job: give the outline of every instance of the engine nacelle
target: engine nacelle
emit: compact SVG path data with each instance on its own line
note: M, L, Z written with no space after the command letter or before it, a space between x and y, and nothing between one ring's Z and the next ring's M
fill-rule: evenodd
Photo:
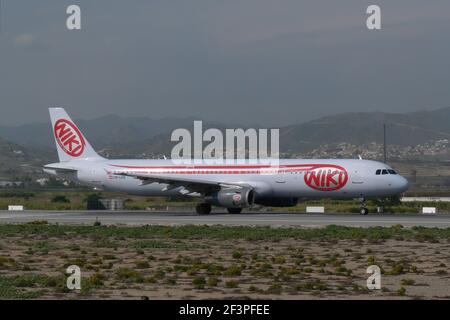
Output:
M253 205L255 198L255 194L253 190L248 188L227 188L219 191L206 198L205 200L211 203L211 204L228 208L244 208Z
M278 207L291 207L296 206L298 202L298 198L280 198L264 197L262 198L257 198L255 201L256 204L267 206Z

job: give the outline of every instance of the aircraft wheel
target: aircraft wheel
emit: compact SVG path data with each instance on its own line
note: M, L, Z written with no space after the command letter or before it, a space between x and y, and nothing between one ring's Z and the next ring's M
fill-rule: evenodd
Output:
M369 211L367 208L363 207L364 208L360 208L360 214L362 215L366 215L370 212Z
M200 215L206 215L210 214L211 210L211 205L208 203L201 203L196 206L196 212Z
M227 208L227 211L231 214L240 214L242 212L242 208Z

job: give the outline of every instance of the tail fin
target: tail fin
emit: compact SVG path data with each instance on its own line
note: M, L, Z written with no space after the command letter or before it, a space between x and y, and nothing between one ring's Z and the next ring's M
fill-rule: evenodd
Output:
M97 154L78 128L71 119L63 108L49 108L50 116L52 124L52 129L54 136L58 153L59 161L64 162L76 159L104 159Z

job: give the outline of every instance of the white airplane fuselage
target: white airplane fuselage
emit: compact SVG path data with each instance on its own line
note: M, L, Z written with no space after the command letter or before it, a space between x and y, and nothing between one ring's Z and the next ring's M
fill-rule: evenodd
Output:
M385 164L376 161L349 159L280 159L275 162L261 161L253 163L245 160L222 164L213 164L209 161L192 161L188 164L180 164L179 160L109 160L98 155L64 110L60 108L51 108L50 112L56 145L60 162L47 165L43 168L47 173L66 178L94 188L111 191L116 191L145 196L167 196L182 195L194 197L203 197L205 204L197 208L198 213L210 213L211 204L227 208L236 212L255 203L272 206L294 206L299 198L351 198L384 197L399 194L407 190L408 186L407 180Z
M192 178L208 181L217 181L239 185L249 185L253 187L258 197L303 198L336 198L381 197L395 195L406 191L408 184L407 180L399 174L390 174L388 170L393 170L388 166L379 162L368 160L342 159L280 159L278 167L267 168L266 165L256 165L252 164L244 165L178 165L169 160L73 160L64 164L58 163L47 166L53 168L57 167L73 169L74 173L70 176L73 180L85 185L110 191L116 191L145 196L168 196L179 195L183 186L167 190L168 185L163 183L156 183L144 184L139 180L129 176L118 175L122 173L149 175L161 175L165 177ZM387 174L376 174L376 170L386 170ZM46 169L50 173L56 173L50 169Z

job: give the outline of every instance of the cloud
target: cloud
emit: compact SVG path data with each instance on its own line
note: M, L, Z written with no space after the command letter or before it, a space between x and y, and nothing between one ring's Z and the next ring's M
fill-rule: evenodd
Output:
M206 1L202 0L180 1L133 1L126 4L119 0L79 0L82 10L83 31L69 32L65 25L67 1L42 0L38 1L9 1L2 26L2 37L9 41L0 41L2 60L2 73L10 76L0 78L1 124L47 121L46 107L56 105L64 105L79 117L88 118L113 113L121 115L161 117L172 116L197 116L210 120L280 125L305 121L332 113L375 110L399 112L448 106L450 99L448 84L450 80L450 43L443 40L450 38L449 20L450 0L437 0L426 4L421 0L376 0L382 9L382 32L368 31L365 23L368 0L327 1L323 0L288 0Z

